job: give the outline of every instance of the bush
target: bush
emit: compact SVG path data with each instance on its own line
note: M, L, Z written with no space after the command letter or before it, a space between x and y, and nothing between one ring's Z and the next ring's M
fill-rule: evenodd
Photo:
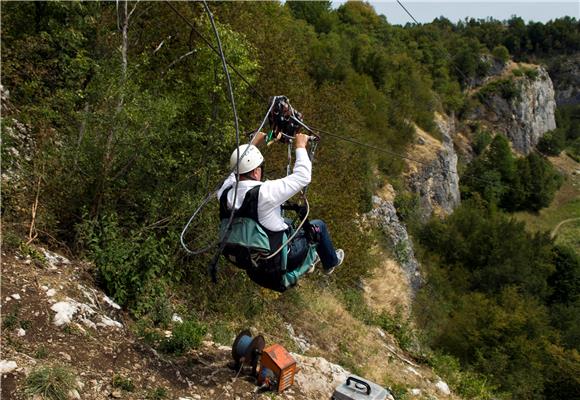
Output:
M172 333L172 336L161 342L160 349L164 352L176 355L181 355L192 349L198 348L202 341L207 331L205 326L194 320L187 320L180 324L177 324Z
M504 46L502 45L498 45L493 49L492 53L495 58L505 63L509 60L509 53L508 49Z
M159 400L166 399L168 395L168 393L166 389L162 387L158 387L158 388L148 391L146 398L148 400Z
M386 331L394 335L398 342L400 348L406 351L409 351L417 347L417 341L411 326L408 320L404 320L400 314L393 317L384 312L374 317L374 323Z
M513 79L506 78L508 79L499 79L491 82L486 85L480 89L477 95L480 101L484 102L488 100L494 96L498 96L508 101L514 99L518 99L521 95L520 89L517 85Z
M428 361L429 365L433 368L435 372L445 380L455 392L467 399L490 400L496 397L492 394L496 388L489 384L485 376L474 372L462 371L461 366L457 358L443 353L437 352L429 356Z
M540 139L536 148L542 153L549 156L558 156L565 146L565 133L561 130L558 129L545 133Z
M113 376L112 383L113 387L116 387L121 389L125 391L132 392L135 390L135 386L131 379L123 377L123 376L117 374Z
M136 311L145 312L154 308L158 298L163 296L163 280L159 278L162 274L170 277L171 258L170 254L173 249L172 236L158 238L154 232L144 232L136 229L130 230L124 229L116 214L110 213L98 220L91 220L87 218L77 227L80 241L88 251L88 255L94 260L98 270L98 280L108 294L113 297L118 304L127 306ZM159 316L163 320L165 316Z
M567 153L571 158L580 163L580 138L577 139L571 143L567 149Z
M409 192L401 192L399 191L396 196L394 203L397 213L400 219L404 222L408 224L412 224L417 221L420 211L420 198L417 193Z
M25 392L29 397L39 396L44 399L49 400L68 400L68 393L75 388L75 378L73 373L67 368L60 366L42 366L32 371L26 380L25 387Z
M491 134L487 131L483 130L478 130L473 140L472 147L476 155L479 155L483 153L491 142L493 138Z

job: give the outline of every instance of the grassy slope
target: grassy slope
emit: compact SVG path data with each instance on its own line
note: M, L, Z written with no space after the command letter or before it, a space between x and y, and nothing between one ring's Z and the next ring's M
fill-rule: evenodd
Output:
M454 395L445 396L438 392L433 383L438 381L437 375L428 366L417 363L411 355L400 349L396 339L388 333L380 333L378 327L367 325L344 308L343 304L338 299L342 295L329 285L326 277L318 273L300 282L300 287L293 292L282 295L277 299L271 299L271 304L276 312L265 315L256 322L256 328L263 333L268 343L276 342L281 343L287 348L293 351L300 351L294 342L285 331L284 324L290 322L297 335L307 340L313 346L305 353L310 356L320 356L339 364L348 370L387 387L393 388L399 393L405 393L416 387L421 390L425 399L435 395L439 398L459 398Z
M528 228L533 231L547 231L552 232L560 222L569 219L580 218L580 176L576 171L580 170L580 164L576 162L564 154L557 157L551 157L550 160L555 166L565 177L565 181L548 208L543 209L538 213L520 212L515 214L516 218L525 222ZM556 237L556 242L572 246L576 251L580 252L580 220L576 220L564 224L558 229Z

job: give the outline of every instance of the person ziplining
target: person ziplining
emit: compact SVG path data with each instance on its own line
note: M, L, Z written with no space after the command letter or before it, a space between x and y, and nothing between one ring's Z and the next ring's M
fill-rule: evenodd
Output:
M344 261L344 253L342 249L335 250L326 225L322 220L312 220L305 224L295 232L293 227L282 215L283 204L304 189L311 182L312 164L307 151L309 136L296 132L294 139L296 159L292 174L280 179L262 181L264 176L264 159L258 147L265 142L268 135L262 132L257 132L249 144L242 145L233 151L230 160L230 166L234 171L224 182L217 194L220 205L220 219L224 230L232 209L234 209L234 216L223 252L227 259L247 272L251 280L264 287L281 292L295 285L304 274L314 271L315 266L320 260L324 273L330 274ZM281 247L281 250L273 257L268 256ZM239 175L236 194L236 171ZM293 238L287 241L294 234Z

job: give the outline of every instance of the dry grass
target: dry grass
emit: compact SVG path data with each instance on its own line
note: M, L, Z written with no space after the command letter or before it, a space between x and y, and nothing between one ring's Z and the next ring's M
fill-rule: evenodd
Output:
M314 349L310 350L308 355L323 357L333 362L343 365L346 369L363 374L366 378L385 386L394 385L401 387L421 389L425 398L432 396L439 398L458 398L453 396L446 397L437 392L432 383L437 380L435 375L431 369L423 366L416 365L410 356L399 349L395 339L389 334L381 335L377 327L369 326L351 315L344 307L338 299L340 293L333 293L330 289L320 290L312 280L302 287L301 292L306 308L302 310L300 318L293 321L293 325L296 332L302 334L318 346ZM393 266L388 259L385 264ZM386 271L379 271L386 277Z
M375 311L380 312L384 311L391 315L401 314L405 318L409 318L410 306L411 302L410 295L410 290L407 278L398 263L393 259L389 257L382 251L374 248L373 252L381 262L374 272L372 277L364 282L364 295L365 301L370 308Z
M437 156L438 152L442 150L443 147L441 142L417 126L415 126L417 140L423 139L424 144L414 143L410 146L407 154L409 158L420 160L424 163L428 163L434 160ZM407 167L406 175L414 174L421 170L422 166L423 165L406 159Z

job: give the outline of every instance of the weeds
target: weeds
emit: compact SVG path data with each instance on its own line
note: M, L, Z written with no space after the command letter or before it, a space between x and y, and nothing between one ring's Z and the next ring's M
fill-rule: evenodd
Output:
M382 328L384 330L394 335L398 342L400 347L405 351L409 351L416 347L416 340L411 326L410 325L409 321L405 320L398 314L394 316L394 317L384 312L383 312L375 317L375 324Z
M481 400L488 400L494 398L492 391L496 389L489 384L483 375L468 371L462 371L459 361L454 357L449 355L438 353L433 353L428 358L428 363L434 370L438 374L453 388L453 390L465 398Z
M213 339L216 342L223 345L231 345L235 336L233 331L228 324L224 322L218 321L210 326L210 332Z
M73 373L67 368L59 366L44 366L32 371L26 380L25 387L25 392L29 397L39 396L44 399L51 400L67 400L69 392L75 388L75 378Z
M383 385L386 386L394 398L398 400L406 400L410 398L406 387L400 384L394 384L392 385L387 384Z
M187 352L190 349L199 347L199 346L207 331L205 326L194 320L187 320L180 324L179 324L174 328L172 336L161 342L160 346L160 350L164 352L176 355L180 355Z
M19 247L20 252L25 256L30 256L35 263L39 263L42 265L46 265L47 261L45 256L39 250L32 246L25 243L21 243Z
M147 393L146 399L149 400L161 400L167 398L168 393L166 389L162 387L158 387L157 389L151 390Z
M172 317L173 312L172 309L171 304L167 298L163 296L164 297L157 297L154 302L152 308L150 312L150 316L152 321L156 326L160 326L164 328L168 327Z
M20 327L25 330L27 330L31 328L32 326L32 321L28 320L21 320L20 323Z
M1 243L3 248L5 249L14 250L19 248L22 242L22 241L19 235L18 235L14 232L8 229L5 229L2 236L1 237Z
M140 338L144 340L149 346L156 347L163 339L162 334L157 330L151 326L151 322L147 319L140 319L137 323L134 329L136 335Z
M2 320L2 328L5 330L11 330L15 328L18 324L19 320L18 319L18 307L16 307L11 313L5 316Z
M47 348L43 345L40 345L35 352L34 357L38 359L45 359L48 357L49 353Z
M116 387L128 392L132 392L135 390L135 386L131 380L120 375L117 374L113 376L112 383L113 387Z

